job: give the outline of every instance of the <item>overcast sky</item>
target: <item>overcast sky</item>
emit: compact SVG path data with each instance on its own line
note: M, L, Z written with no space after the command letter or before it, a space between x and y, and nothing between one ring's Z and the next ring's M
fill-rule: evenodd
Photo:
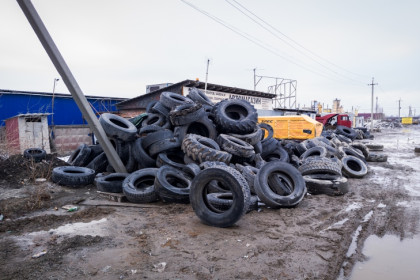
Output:
M410 105L420 115L420 0L357 0L349 1L327 0L297 0L293 1L267 0L216 0L212 1L198 0L130 0L32 0L34 5L84 93L90 95L124 97L131 98L145 93L146 85L158 83L174 83L187 79L205 80L206 62L210 59L208 82L253 90L253 68L257 68L257 75L269 76L297 80L297 102L301 107L317 100L331 107L333 99L338 98L346 111L358 108L360 112L370 112L371 96L371 79L375 76L375 99L388 115L398 115L398 100L401 99L401 116L408 115ZM54 78L60 77L15 0L0 0L0 89L52 92ZM265 91L271 80L262 80L256 90ZM64 93L68 92L61 79L57 85L56 92Z

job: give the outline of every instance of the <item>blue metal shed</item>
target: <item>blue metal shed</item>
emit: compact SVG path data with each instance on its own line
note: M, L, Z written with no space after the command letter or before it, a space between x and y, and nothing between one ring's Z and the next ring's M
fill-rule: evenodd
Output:
M68 125L87 124L75 102L70 94L65 94L55 93L53 98L53 93L41 92L22 91L10 90L4 90L0 89L0 126L5 126L5 120L18 114L39 113L54 113L48 116L48 124L51 125L53 120L53 125ZM115 104L126 100L126 98L91 96L86 96L94 111L98 115L103 112L118 113L118 110Z

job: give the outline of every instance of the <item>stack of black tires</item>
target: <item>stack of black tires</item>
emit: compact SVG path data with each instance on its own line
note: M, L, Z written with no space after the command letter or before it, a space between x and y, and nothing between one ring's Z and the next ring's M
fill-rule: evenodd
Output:
M342 178L342 173L351 176L358 172L358 176L363 176L363 170L347 172L345 166L353 166L360 163L360 158L364 156L358 147L354 147L340 140L338 136L324 137L299 143L295 141L279 140L273 138L273 129L267 124L257 124L257 113L254 107L245 100L231 99L214 104L199 89L191 89L187 97L171 92L163 92L159 101L150 103L145 114L140 115L131 121L112 114L101 114L100 122L122 161L128 173L115 173L100 145L81 145L72 155L69 160L69 172L61 170L58 176L52 177L55 182L71 185L80 185L94 182L99 190L109 192L123 192L129 201L137 203L147 203L160 200L175 203L190 203L198 217L205 223L213 226L226 227L233 225L247 212L258 209L258 202L272 208L293 207L299 204L306 194L308 182L321 180L328 183L327 189L334 189L334 195L346 193L346 180Z

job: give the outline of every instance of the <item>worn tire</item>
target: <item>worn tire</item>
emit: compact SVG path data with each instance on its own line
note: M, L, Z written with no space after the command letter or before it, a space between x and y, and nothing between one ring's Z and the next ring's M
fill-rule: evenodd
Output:
M127 173L111 173L111 174L103 176L98 176L94 179L94 183L99 191L105 192L118 193L122 193L122 186L123 182L128 175Z
M271 152L267 154L264 154L264 160L266 160L268 162L272 161L277 160L284 162L289 162L290 160L288 152L283 148L279 142L277 144L277 148Z
M96 175L98 173L104 172L106 169L109 163L106 155L105 152L103 152L97 156L92 160L90 162L86 167L91 169L95 171Z
M151 157L154 157L158 155L159 153L179 148L181 145L181 143L178 138L173 137L173 138L164 139L154 143L150 146L149 150L148 150Z
M61 166L59 167L55 167L52 172L52 181L61 185L77 187L78 186L82 186L92 184L94 180L95 176L95 171L91 169L85 167L71 166Z
M235 137L248 143L252 145L253 146L257 144L257 143L261 141L263 132L259 126L257 125L254 131L250 133L246 134L239 134L229 133L229 135Z
M370 153L369 154L367 158L366 156L366 161L369 162L386 162L388 158L388 156L384 154Z
M123 182L122 186L123 188L123 192L129 201L135 203L146 203L153 202L159 200L159 198L155 190L154 184L158 169L156 168L145 168L134 172L127 176Z
M211 120L208 117L204 117L199 120L193 122L182 126L176 126L174 130L174 136L176 137L182 142L186 135L189 134L195 134L210 138L214 140L217 136L217 131L215 126Z
M371 144L367 143L369 144L365 144L367 148L369 148L370 151L383 151L384 147L382 144Z
M204 109L201 104L189 103L181 105L175 107L175 109L171 111L169 115L172 125L176 126L185 125L201 119L206 113Z
M77 149L73 151L73 152L68 160L68 163L74 166L77 166L82 167L87 165L88 163L91 152L91 148L86 144L81 144Z
M220 134L217 139L218 144L220 145L221 149L233 155L240 157L249 158L255 155L254 148L252 145L244 141L232 136L225 134Z
M143 138L138 138L133 144L133 155L132 155L139 164L140 166L144 168L151 167L155 167L156 165L156 161L151 157L150 157L144 149L142 145Z
M309 149L301 155L300 159L304 160L309 157L314 156L326 157L327 155L327 149L324 147L320 146L316 146Z
M346 194L349 190L347 178L338 176L334 177L333 176L329 177L325 177L325 175L312 174L303 176L304 180L305 180L308 193L315 195L320 194L325 194L331 196L337 196Z
M42 149L38 148L31 148L24 150L23 157L24 155L24 158L32 160L35 162L39 162L46 158L46 151Z
M349 128L345 126L338 125L335 131L336 134L339 134L344 136L352 140L356 138L357 134L355 130L351 128Z
M353 143L349 145L355 149L360 150L365 158L368 157L369 153L369 148L368 150L367 146L362 143Z
M274 162L269 162L262 167L255 178L254 187L259 198L268 206L272 208L289 207L296 206L304 198L306 191L305 182L302 176L296 168L290 164L278 161L272 161ZM279 178L287 178L287 183L292 185L293 191L288 195L283 196L278 194L273 191L274 187L270 185L269 178L274 175L278 175Z
M199 135L192 134L188 134L182 143L182 149L187 156L196 161L200 163L207 161L219 161L228 164L232 158L232 154L222 151L218 150L214 145L211 145L210 139Z
M99 121L108 137L115 138L119 139L123 141L129 141L134 140L136 136L137 130L136 126L128 120L119 116L113 114L107 113L103 113L99 119Z
M251 194L247 183L241 174L236 170L230 167L218 166L213 166L202 171L192 180L190 194L190 201L194 211L202 222L209 225L219 227L229 227L235 224L246 212L249 208ZM229 186L229 189L232 194L232 205L227 211L221 211L210 204L207 199L207 190L211 181L216 181L220 182L225 186Z
M143 148L146 150L153 144L159 141L166 139L173 138L174 135L172 130L166 129L161 129L163 130L158 130L154 132L152 132L143 137L142 144Z
M298 168L302 175L317 174L323 174L342 175L341 170L341 165L334 161L329 158L323 157L311 157L311 160L305 160L299 168Z
M204 92L196 88L191 88L189 91L188 97L195 102L201 104L212 106L214 105L212 101L206 96Z
M344 176L352 178L362 178L367 174L368 170L366 164L360 159L354 156L346 156L341 159L343 165L342 170Z
M188 176L178 169L171 166L166 165L159 168L157 175L155 179L155 189L158 195L163 201L168 202L188 204L189 202L189 197L191 182Z
M194 102L190 99L180 94L175 93L171 92L162 92L162 94L160 96L160 101L162 104L163 105L171 110L175 108L176 106L181 105L187 103L192 103Z
M258 117L256 109L248 102L244 100L234 99L226 99L221 101L214 106L214 113L215 121L221 132L232 133L245 134L253 132L257 123L257 119Z

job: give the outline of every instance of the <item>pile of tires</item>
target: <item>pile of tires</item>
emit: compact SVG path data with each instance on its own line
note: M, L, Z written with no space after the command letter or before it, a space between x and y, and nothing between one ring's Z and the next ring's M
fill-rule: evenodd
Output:
M69 162L75 167L91 169L96 175L94 183L100 191L115 192L123 192L130 202L139 203L164 202L190 204L201 221L206 224L219 227L228 227L234 224L245 214L263 205L272 209L297 206L310 189L314 193L312 186L318 185L317 189L327 189L323 193L339 195L348 191L346 178L356 173L361 176L363 170L354 170L359 158L364 157L359 146L353 146L346 136L335 134L330 137L321 137L301 142L274 139L271 125L263 123L257 124L257 112L251 104L244 100L235 99L223 100L214 105L199 89L191 89L187 97L171 92L163 92L159 101L150 103L147 107L146 112L130 121L112 114L102 114L99 121L126 168L127 174L115 173L100 145L82 145L71 155Z

